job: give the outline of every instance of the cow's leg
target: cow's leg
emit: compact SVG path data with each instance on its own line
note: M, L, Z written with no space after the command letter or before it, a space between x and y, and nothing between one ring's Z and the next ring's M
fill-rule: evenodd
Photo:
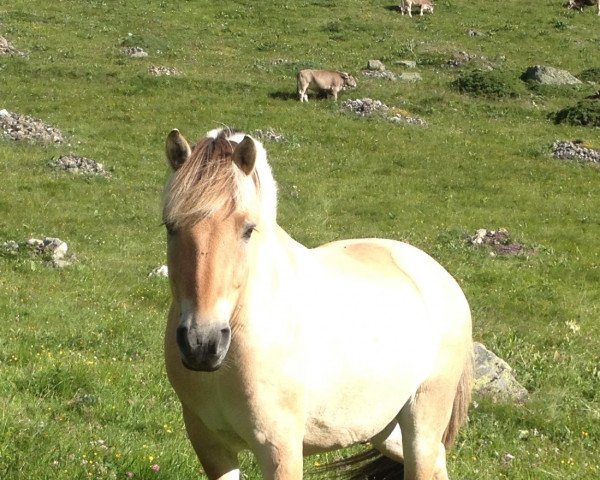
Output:
M420 16L423 16L424 7L422 4L420 7Z
M240 473L237 453L229 448L226 443L209 430L199 418L192 413L184 406L183 409L183 416L186 429L189 438L201 464L209 480L239 480Z

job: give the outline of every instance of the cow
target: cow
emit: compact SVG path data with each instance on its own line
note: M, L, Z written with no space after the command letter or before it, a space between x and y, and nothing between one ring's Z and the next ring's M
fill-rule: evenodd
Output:
M433 13L434 9L434 6L431 0L400 0L399 8L400 8L402 15L406 14L410 17L412 17L412 6L420 6L420 16L422 16L424 12Z
M303 69L298 72L297 77L297 84L299 100L308 102L308 96L306 92L308 88L318 93L323 91L333 96L336 101L338 93L345 88L357 86L356 80L347 73L343 72L323 70Z
M600 0L570 0L564 5L570 9L576 9L582 11L585 6L592 6L597 5L598 10L598 14L600 17Z

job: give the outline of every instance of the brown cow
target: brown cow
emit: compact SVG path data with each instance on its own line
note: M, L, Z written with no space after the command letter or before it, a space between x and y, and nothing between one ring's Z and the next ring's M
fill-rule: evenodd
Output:
M340 91L348 87L356 87L357 83L353 77L347 73L343 72L322 70L303 69L298 72L297 77L297 84L299 100L308 102L308 97L306 93L307 89L319 92L324 91L332 95L336 101L337 96Z
M403 15L407 13L409 17L412 17L412 6L420 6L420 15L422 16L424 12L434 13L434 6L431 0L400 0L399 7Z

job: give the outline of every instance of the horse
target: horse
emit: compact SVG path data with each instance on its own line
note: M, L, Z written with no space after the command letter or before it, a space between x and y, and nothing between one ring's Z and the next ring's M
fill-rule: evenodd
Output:
M300 480L303 476L303 456L364 444L366 450L330 464L322 474L340 473L350 478L426 480L447 480L446 454L466 416L470 400L472 373L472 329L469 305L459 285L447 271L423 251L400 241L373 238L337 241L311 249L301 245L276 223L277 187L262 144L250 136L225 127L208 132L193 148L176 128L166 139L166 155L170 169L163 196L162 209L167 235L167 262L172 300L165 331L165 356L167 376L180 402L187 435L209 480L239 480L238 453L251 450L265 480Z

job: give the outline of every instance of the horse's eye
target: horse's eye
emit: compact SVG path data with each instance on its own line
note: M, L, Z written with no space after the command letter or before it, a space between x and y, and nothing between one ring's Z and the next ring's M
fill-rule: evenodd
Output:
M256 228L256 224L249 224L244 227L242 238L247 241L251 238L252 234Z

